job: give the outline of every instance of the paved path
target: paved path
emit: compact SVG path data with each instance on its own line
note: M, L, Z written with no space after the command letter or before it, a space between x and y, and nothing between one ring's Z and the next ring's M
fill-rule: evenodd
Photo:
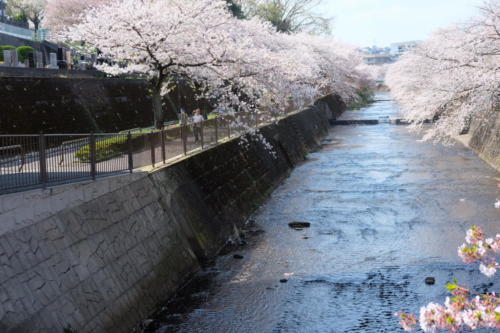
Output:
M500 210L494 208L495 197L499 194L499 175L474 154L461 146L449 147L417 142L418 136L409 133L405 126L381 124L370 126L340 126L333 128L321 151L311 154L308 161L294 170L290 177L254 217L256 224L248 234L249 245L236 251L245 258L239 260L233 259L234 252L219 258L215 266L207 270L209 288L203 285L174 311L181 312L163 317L164 327L157 332L319 332L400 332L397 320L391 314L402 309L418 311L419 306L431 301L443 302L446 295L444 285L454 277L480 291L486 288L499 291L499 279L489 279L477 273L477 267L462 264L457 257L457 247L462 243L466 229L474 223L481 225L489 232L499 232ZM379 102L368 108L345 113L343 119L385 116L395 116L396 108L391 102ZM310 221L312 225L310 229L295 232L286 225L291 221ZM428 275L436 278L436 284L430 287L423 282ZM285 277L289 283L279 283Z

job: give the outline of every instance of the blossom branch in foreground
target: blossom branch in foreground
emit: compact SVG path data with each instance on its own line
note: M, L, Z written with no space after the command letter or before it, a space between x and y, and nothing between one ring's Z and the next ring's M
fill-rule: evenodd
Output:
M481 228L477 226L473 226L467 231L466 238L466 242L459 247L458 254L465 263L479 263L480 265L479 270L485 275L489 277L493 276L496 272L496 269L500 267L495 258L495 257L500 251L500 234L497 234L495 238L486 238L485 234Z
M447 297L444 305L433 303L421 307L418 321L415 315L402 312L396 314L400 319L400 324L405 331L412 331L416 329L418 323L424 332L435 332L439 330L447 330L451 332L455 332L466 329L473 330L481 328L491 328L500 329L500 298L494 293L481 294L472 296L470 290L454 281L446 286L452 297ZM494 256L500 252L500 234L493 238L487 238L483 230L477 226L473 226L467 232L464 244L458 248L458 254L465 263L480 263L480 271L488 277L493 276L499 266Z

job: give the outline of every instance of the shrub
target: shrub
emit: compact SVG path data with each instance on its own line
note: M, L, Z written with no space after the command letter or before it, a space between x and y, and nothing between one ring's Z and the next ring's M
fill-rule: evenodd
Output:
M0 61L4 62L4 58L3 51L6 50L11 50L16 49L16 47L11 45L0 45Z
M105 160L123 154L127 152L127 136L123 135L124 136L117 136L102 140L96 139L96 160L97 162ZM90 151L90 145L86 145L75 153L75 157L82 162L91 162ZM133 135L133 140L136 139Z
M23 62L27 60L30 53L35 53L35 49L33 47L27 46L21 46L17 48L17 49L19 56L19 62Z
M220 115L214 112L212 112L208 114L207 119L208 120L215 119L219 117Z
M103 139L99 139L99 136L96 137L96 162L100 162L121 155L128 153L128 149L127 134L123 134ZM154 130L140 130L136 131L131 131L131 141L132 151L135 152L143 149L149 145L149 139L146 135L152 132L157 132ZM75 156L80 162L87 163L91 162L90 149L90 145L86 145L75 152ZM165 136L165 140L168 142L176 139L180 137L180 126L166 131ZM160 136L155 135L153 144L158 145L160 142Z
M22 22L28 22L28 20L26 16L27 15L25 15L21 13L15 15L11 18L15 21Z

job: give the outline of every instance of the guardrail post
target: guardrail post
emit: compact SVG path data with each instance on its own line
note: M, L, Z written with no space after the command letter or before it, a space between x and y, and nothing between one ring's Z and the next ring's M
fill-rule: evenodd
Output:
M184 155L188 154L187 153L187 126L185 125L181 125L181 139L183 146Z
M165 135L165 131L163 128L161 132L160 131L161 137L161 148L163 163L164 165L166 162L166 144Z
M46 154L45 139L44 133L40 133L39 140L39 169L40 175L39 173L40 178L39 180L41 184L45 187L48 181Z
M228 138L230 138L230 122L228 117L227 124Z
M155 146L153 140L154 142L154 133L150 133L149 136L150 147L151 153L151 164L154 168L155 164Z
M129 172L132 173L133 171L133 155L132 138L131 131L129 131L127 135L127 139L128 157L128 164Z
M64 146L62 143L60 146L60 152L61 156L60 160L58 164L60 167L64 162Z
M22 170L24 166L26 161L25 156L25 150L24 146L21 145L21 164L18 170L19 171L21 171Z
M217 145L218 141L218 117L217 117L213 120L215 120L215 142Z
M89 142L90 148L90 160L91 164L90 169L90 173L93 180L95 180L97 172L96 167L97 160L96 155L96 141L94 133L92 132L89 139L91 141Z
M204 122L205 121L201 122L200 132L201 146L202 151L204 147Z

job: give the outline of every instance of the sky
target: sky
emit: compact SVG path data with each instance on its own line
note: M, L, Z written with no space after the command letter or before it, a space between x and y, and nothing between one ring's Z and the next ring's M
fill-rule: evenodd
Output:
M380 46L388 46L394 42L418 40L424 40L436 29L447 26L456 22L464 21L478 13L478 8L484 0L324 0L320 10L322 14L334 17L333 30L333 36L337 39L362 47L375 45Z

